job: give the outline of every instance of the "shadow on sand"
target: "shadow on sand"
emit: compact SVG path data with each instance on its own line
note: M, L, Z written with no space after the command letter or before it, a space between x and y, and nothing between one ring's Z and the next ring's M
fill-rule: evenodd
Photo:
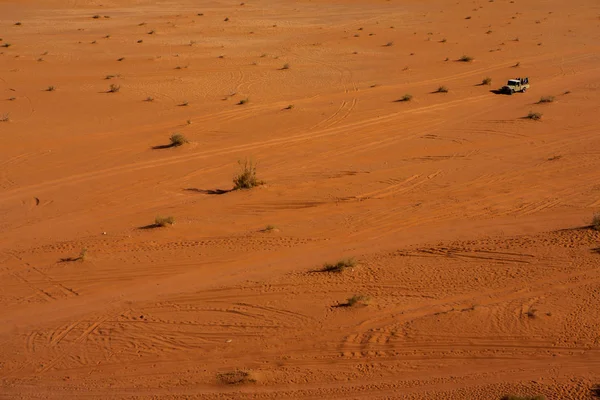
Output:
M191 188L187 188L183 190L193 192L209 195L220 195L228 193L233 191L233 189L224 190L222 189L205 189Z

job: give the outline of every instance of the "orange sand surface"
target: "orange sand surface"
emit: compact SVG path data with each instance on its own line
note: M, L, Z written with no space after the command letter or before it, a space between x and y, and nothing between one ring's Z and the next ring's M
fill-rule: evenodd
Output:
M600 394L600 308L600 232L589 225L600 208L600 3L596 0L300 0L294 1L0 0L0 399L134 399L499 399L508 394L556 399L591 399ZM252 159L264 184L249 190L230 191L239 160ZM509 79L528 76L531 89L511 96L493 93ZM356 263L340 272L322 272L323 264L353 258ZM181 132L190 143L168 147L170 135ZM174 217L173 226L154 227L155 216ZM539 121L525 118L531 112L543 114ZM356 304L346 303L353 295L362 296Z

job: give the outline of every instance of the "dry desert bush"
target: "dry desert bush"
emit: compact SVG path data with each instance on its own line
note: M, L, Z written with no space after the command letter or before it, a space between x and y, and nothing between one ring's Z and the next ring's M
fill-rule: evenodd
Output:
M408 94L403 95L403 97L396 101L399 102L406 102L411 101L413 97L412 95L407 93Z
M170 136L170 146L175 147L180 146L184 144L189 143L188 139L182 134L180 133L176 133Z
M436 93L446 93L450 90L445 86L440 86L436 91Z
M348 307L353 307L361 305L365 306L369 304L368 303L370 299L368 296L363 295L359 295L357 294L347 299L346 303L342 305Z
M539 103L550 103L554 102L555 98L554 96L542 96L538 102Z
M484 85L491 85L492 79L489 77L487 77L483 79L481 84Z
M234 190L250 189L264 184L264 182L257 179L257 171L256 164L250 160L246 159L245 161L238 161L240 168L239 172L233 179L234 186L233 189Z
M592 219L591 226L594 229L598 231L600 231L600 213L596 213L593 217Z
M473 61L474 58L470 56L464 55L458 59L458 61L463 62L469 62Z
M251 383L257 382L250 372L241 370L230 371L232 372L221 373L216 376L220 382L225 384L232 385Z
M526 117L528 119L535 120L539 120L542 118L542 114L538 112L536 112L530 111Z
M165 217L159 216L158 215L155 219L154 226L159 227L165 227L169 225L173 225L175 221L174 217L170 216Z
M351 268L355 266L356 265L356 261L355 260L350 258L351 259L345 259L341 260L336 263L332 264L325 264L320 271L323 272L333 272L340 273L347 269L347 268Z

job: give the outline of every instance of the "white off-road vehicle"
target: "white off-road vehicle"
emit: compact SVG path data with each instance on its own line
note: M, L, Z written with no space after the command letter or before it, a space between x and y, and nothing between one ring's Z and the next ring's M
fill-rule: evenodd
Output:
M525 92L530 88L528 76L524 78L510 79L506 85L502 87L500 91L503 93L509 94L511 95L516 92Z

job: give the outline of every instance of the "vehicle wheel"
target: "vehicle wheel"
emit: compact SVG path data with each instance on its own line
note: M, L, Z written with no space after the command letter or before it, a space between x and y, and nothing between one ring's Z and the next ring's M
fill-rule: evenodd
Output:
M523 88L522 91L524 94L527 90L527 88Z
M510 95L514 94L514 90L512 88L509 93L509 95Z

